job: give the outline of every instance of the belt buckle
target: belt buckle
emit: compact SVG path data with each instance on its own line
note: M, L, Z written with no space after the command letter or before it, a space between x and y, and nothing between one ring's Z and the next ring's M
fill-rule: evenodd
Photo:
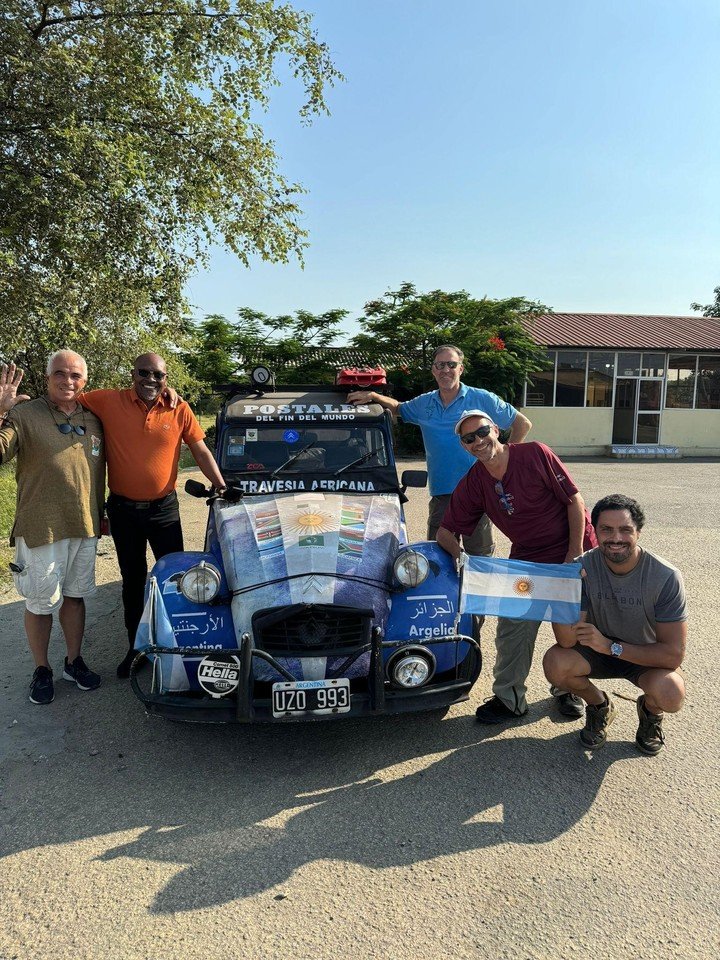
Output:
M136 501L135 504L136 509L149 509L153 501Z

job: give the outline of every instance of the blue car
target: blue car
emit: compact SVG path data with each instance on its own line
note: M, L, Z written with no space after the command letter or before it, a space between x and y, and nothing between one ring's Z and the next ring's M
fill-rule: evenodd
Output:
M169 554L155 564L150 577L131 675L132 688L149 712L177 720L234 723L307 721L417 711L445 712L450 705L465 701L481 670L481 650L472 635L471 617L458 611L458 577L451 559L435 542L408 543L403 507L406 488L426 486L425 471L405 471L398 481L389 413L379 405L352 406L345 399L353 385L275 388L267 368L257 368L248 387L234 387L217 417L216 456L229 488L221 498L196 481L187 481L186 492L208 499L209 513L204 550Z

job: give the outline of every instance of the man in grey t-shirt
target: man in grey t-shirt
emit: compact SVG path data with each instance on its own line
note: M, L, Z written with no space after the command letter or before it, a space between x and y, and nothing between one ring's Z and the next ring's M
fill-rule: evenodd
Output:
M586 703L586 723L579 739L590 750L604 745L608 727L618 713L612 701L590 679L624 678L643 690L637 702L639 724L635 743L642 753L655 756L664 746L663 713L680 711L686 690L679 669L685 654L687 631L685 596L682 578L678 570L663 559L640 548L638 541L646 517L637 501L617 493L601 499L590 514L599 546L583 554L583 609L580 622L569 627L554 626L557 642L546 654L543 663L548 681L581 697Z

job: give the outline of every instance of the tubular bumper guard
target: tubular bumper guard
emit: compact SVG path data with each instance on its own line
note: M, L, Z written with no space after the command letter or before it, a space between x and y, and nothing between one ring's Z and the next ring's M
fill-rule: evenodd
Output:
M209 649L192 647L173 648L150 646L147 650L138 652L130 668L130 681L133 692L150 713L187 721L224 723L281 722L304 722L328 718L310 715L302 718L275 718L272 714L271 700L254 697L253 657L270 664L286 680L292 682L297 679L268 653L253 647L249 634L244 634L238 648L224 648L221 653L238 655L241 665L240 681L236 693L220 698L205 696L191 697L176 693L144 692L137 681L137 671L149 654L205 657ZM411 689L398 689L386 685L382 651L409 645L407 640L382 641L380 629L374 628L370 643L359 650L358 655L371 651L371 660L367 690L352 693L350 711L333 719L439 709L467 700L473 680L458 679ZM471 637L459 634L432 639L431 645L466 642L481 657L480 645Z

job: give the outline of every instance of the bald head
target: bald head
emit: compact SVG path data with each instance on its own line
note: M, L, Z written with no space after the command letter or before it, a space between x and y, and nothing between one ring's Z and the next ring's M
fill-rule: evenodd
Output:
M165 361L157 354L150 352L139 356L135 361L132 375L134 389L139 398L149 407L154 404L165 387L167 374Z

